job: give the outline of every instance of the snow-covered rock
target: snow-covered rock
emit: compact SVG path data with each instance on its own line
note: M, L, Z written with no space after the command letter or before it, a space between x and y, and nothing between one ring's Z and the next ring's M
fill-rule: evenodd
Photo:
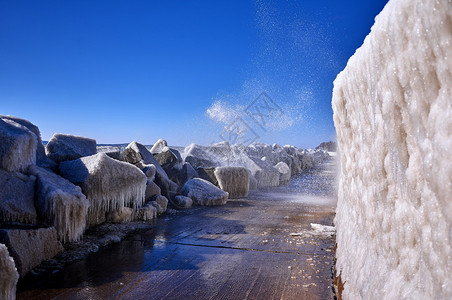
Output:
M107 213L125 206L136 208L142 206L144 202L147 178L141 170L131 164L115 160L102 153L80 158L76 160L61 162L59 167L61 175L73 183L81 187L83 192L89 200L90 204L87 216L87 227L105 222Z
M164 149L168 147L167 141L162 139L159 139L152 147L150 150L151 153L154 154L162 152Z
M42 167L53 169L57 168L57 164L46 156L44 145L42 143L40 131L38 127L29 121L27 120L11 116L0 116L1 119L5 120L9 120L19 124L25 127L33 133L34 133L37 138L36 157L36 164Z
M215 177L218 181L219 186L223 191L228 192L230 198L242 198L247 196L249 191L249 173L247 169L242 167L217 167L214 172Z
M280 185L284 185L288 184L291 177L291 170L289 166L284 162L279 162L273 167L280 173L279 184Z
M9 119L0 119L0 169L2 169L11 172L20 171L24 171L31 165L36 163L37 138L35 134L25 127Z
M9 300L14 300L16 297L16 287L19 277L19 275L16 269L14 261L12 257L10 257L8 250L4 244L0 244L0 299Z
M36 176L36 209L42 222L55 227L57 233L58 239L64 243L66 242L77 241L81 238L86 227L86 216L89 206L89 202L81 191L80 187L76 186L64 178L44 168L36 166L32 166L28 168L28 173Z
M76 136L68 134L57 134L59 133L53 135L49 141L46 146L46 152L47 156L53 160L58 163L63 161L74 160L82 157L89 156L93 155L97 153L96 140L84 137Z
M115 159L120 160L121 151L120 151L119 147L115 146L97 146L97 153L101 153L101 152L106 154L110 157Z
M40 228L0 229L0 243L5 244L8 249L10 256L14 259L15 265L20 276L22 277L33 268L40 264L43 260L50 259L63 250L61 243L57 239L57 234L54 227L50 227L46 228Z
M35 190L35 184L36 176L28 176L18 172L7 172L0 169L0 223L7 223L11 222L13 223L36 224L37 216L34 200Z
M149 180L154 181L156 172L156 168L155 165L151 164L147 165L144 165L144 168L142 170L145 174Z
M172 202L176 207L181 208L188 208L192 207L193 203L193 201L191 198L181 195L177 195L176 197L175 195L173 202Z
M182 194L192 199L193 200L193 204L198 205L208 206L217 205L223 205L227 203L228 197L228 193L223 191L208 181L200 178L193 178L185 183L182 189Z
M156 196L152 197L150 203L152 203L157 209L157 211L159 215L165 212L166 212L168 204L168 199L165 197L161 195L154 195ZM155 205L156 204L158 205Z
M376 18L374 26L362 45L350 59L345 69L339 74L334 83L333 104L340 163L340 176L335 224L337 237L337 272L344 284L343 299L452 299L452 136L452 7L450 1L420 0L391 0Z

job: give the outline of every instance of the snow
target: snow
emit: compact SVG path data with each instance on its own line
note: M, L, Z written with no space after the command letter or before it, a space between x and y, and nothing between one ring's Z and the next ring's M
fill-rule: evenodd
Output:
M60 163L60 169L62 176L66 178L74 184L81 186L83 192L90 201L87 218L87 226L97 225L105 221L106 214L116 209L120 209L126 206L134 208L142 207L144 201L147 178L143 172L135 166L125 162L118 161L109 157L103 153L98 154L81 158L73 161L67 161Z
M4 244L0 244L0 299L7 300L14 300L16 297L16 287L19 277L19 275L15 267L14 261L9 255L8 250Z
M452 202L450 198L452 194L452 89L452 6L450 1L418 0L390 0L384 9L376 19L375 24L363 44L350 59L344 71L339 74L334 83L333 100L334 119L339 147L338 156L341 166L335 223L337 230L337 273L345 284L343 292L343 299L452 299Z

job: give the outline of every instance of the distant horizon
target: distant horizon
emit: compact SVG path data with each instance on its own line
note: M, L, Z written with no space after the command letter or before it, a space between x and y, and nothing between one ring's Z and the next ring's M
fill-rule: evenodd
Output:
M40 128L42 140L49 140L55 132L94 138L99 144L116 144L135 140L144 144L152 144L160 138L173 145L208 144L224 140L246 143L258 141L268 144L293 145L300 148L314 148L322 142L335 141L336 135L332 117L331 101L333 81L370 31L375 17L388 1L381 0L370 3L354 0L339 3L334 1L310 2L267 0L215 2L204 0L185 2L173 0L163 2L141 1L130 3L105 1L85 2L61 2L52 0L44 2L0 2L0 92L1 114L27 119Z

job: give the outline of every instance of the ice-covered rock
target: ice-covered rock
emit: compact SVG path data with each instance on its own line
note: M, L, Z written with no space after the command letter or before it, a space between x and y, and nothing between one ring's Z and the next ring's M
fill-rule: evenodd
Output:
M152 197L150 202L153 203L154 206L157 207L157 211L159 215L165 212L166 212L168 204L168 199L165 197L161 195L156 195ZM158 205L155 205L156 204Z
M154 182L160 187L162 195L169 198L178 191L178 185L169 178L165 171L157 161L154 157L152 153L147 150L145 146L135 141L131 142L121 154L121 160L133 164L147 165L152 164L156 167L156 173Z
M68 134L60 134L58 133L53 135L49 141L46 146L46 152L47 156L53 160L58 163L63 161L74 160L82 157L89 156L93 155L97 153L96 140L84 137L76 136Z
M247 196L249 191L249 173L247 169L242 167L217 167L214 172L215 177L218 181L219 186L223 191L228 192L230 198L242 198Z
M247 169L249 173L249 191L256 190L258 185L257 181L253 175L250 173L252 172Z
M207 148L200 145L195 144L191 144L185 148L184 156L185 155L184 161L189 163L195 168L213 168L222 165L217 156L213 154L208 152Z
M419 0L391 0L376 18L374 26L362 45L349 60L345 69L339 74L334 83L333 106L340 160L340 176L335 224L337 237L337 272L344 284L343 299L452 299L452 150L452 7L450 1Z
M144 168L142 170L145 174L149 180L154 181L156 172L156 168L155 165L151 164L147 165L144 165Z
M199 168L197 169L198 177L208 181L215 185L215 186L219 187L218 181L214 173L215 172L215 168Z
M38 127L29 121L27 120L11 116L0 116L1 119L5 120L9 120L19 124L25 127L33 133L34 133L37 138L36 157L36 164L42 167L53 169L57 168L57 164L46 156L44 145L42 143L40 131Z
M106 154L110 157L115 159L120 160L121 151L120 151L119 147L115 146L97 146L97 153L101 153L101 152Z
M179 195L175 196L173 201L172 202L176 207L181 208L188 208L192 207L193 204L193 200L190 198L182 195Z
M108 222L117 223L129 222L133 220L134 214L134 209L133 209L129 207L124 207L117 209L110 212L107 215L106 221Z
M178 179L177 175L182 168L182 160L180 155L178 151L174 149L167 148L162 151L158 153L153 154L155 158L165 171L169 179L177 183Z
M86 216L89 206L89 202L81 191L80 187L76 186L64 178L44 168L36 166L32 166L28 168L28 173L36 176L36 209L40 220L48 225L54 226L57 233L58 239L64 243L66 242L77 241L81 238L86 227Z
M217 205L223 205L227 203L228 197L228 193L223 191L208 181L200 178L194 178L185 183L182 189L182 194L192 199L193 200L193 204L198 205L208 206Z
M57 239L57 234L54 227L42 228L29 228L26 227L22 228L0 229L0 243L5 244L8 249L10 256L13 257L18 273L22 277L29 271L38 265L44 260L49 259L53 257L63 250L61 243Z
M18 172L8 172L0 169L0 223L13 223L36 224L37 220L37 215L34 202L35 188L35 184L36 176L28 176Z
M280 173L279 184L280 185L284 185L288 184L291 177L291 170L289 166L284 162L279 162L273 167Z
M98 154L60 163L60 171L63 176L73 183L81 187L83 192L89 200L90 204L87 216L87 227L105 222L107 213L125 206L136 208L142 206L144 202L147 178L141 170L131 164L115 160L102 153Z
M151 153L154 154L162 152L166 148L168 148L167 140L159 139L152 147L150 150Z
M31 165L36 163L37 140L37 136L26 127L8 119L4 119L0 118L0 168L9 172L24 171Z
M0 299L8 300L12 300L16 299L16 287L19 277L19 275L16 269L14 261L12 257L10 257L8 250L4 244L0 244Z

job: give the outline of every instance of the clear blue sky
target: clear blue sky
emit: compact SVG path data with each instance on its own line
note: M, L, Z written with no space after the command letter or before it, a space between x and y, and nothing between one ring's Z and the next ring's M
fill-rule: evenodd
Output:
M306 148L335 138L331 104L332 82L369 32L375 17L388 1L382 0L338 0L280 1L262 0L186 1L0 1L0 114L13 115L30 120L40 128L43 140L47 140L55 133L67 133L94 138L100 143L125 143L135 140L149 145L162 137L173 145L187 145L192 142L207 144L221 140L219 136L225 124L213 119L205 112L215 104L239 110L254 100L263 90L285 111L278 126L263 130L250 124L263 142L295 145Z

